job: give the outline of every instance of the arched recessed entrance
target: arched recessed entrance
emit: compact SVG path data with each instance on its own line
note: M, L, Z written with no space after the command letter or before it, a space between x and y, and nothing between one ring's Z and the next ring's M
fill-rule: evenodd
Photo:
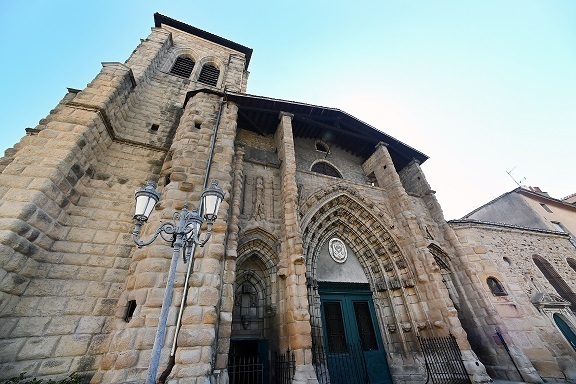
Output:
M268 239L265 232L260 231L247 234L241 239L238 249L239 256L236 262L236 274L234 286L234 297L232 313L232 326L230 344L228 368L229 379L231 383L245 383L266 384L274 381L273 372L271 364L271 350L277 349L278 339L276 311L277 300L276 271L278 261L273 239Z
M396 324L405 314L406 305L402 294L403 290L413 286L413 277L399 248L380 220L370 213L355 199L344 193L338 193L314 208L314 212L308 214L302 219L304 249L306 257L308 293L311 318L313 349L313 360L319 383L343 384L372 383L384 384L392 382L385 350L388 341L382 330L382 325ZM393 306L391 299L392 295L396 302Z

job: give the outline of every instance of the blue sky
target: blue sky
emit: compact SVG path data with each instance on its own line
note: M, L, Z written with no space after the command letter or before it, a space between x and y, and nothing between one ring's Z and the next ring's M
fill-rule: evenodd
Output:
M34 127L64 95L67 87L82 89L97 75L104 61L125 61L141 39L148 36L156 11L254 49L248 85L248 93L339 108L431 156L422 166L442 205L447 219L457 218L516 186L506 172L514 168L512 175L559 198L576 192L573 166L576 135L576 1L487 0L477 1L392 0L368 1L217 1L31 1L1 0L0 11L2 59L0 63L0 113L3 117L0 139L1 152L18 141L26 127Z

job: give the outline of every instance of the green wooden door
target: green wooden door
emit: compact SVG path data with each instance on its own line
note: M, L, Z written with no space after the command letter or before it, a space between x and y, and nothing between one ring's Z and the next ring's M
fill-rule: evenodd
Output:
M564 336L575 351L576 351L576 335L572 329L570 327L558 314L553 314L553 318L556 324L559 328Z
M367 285L349 284L334 285L330 284L320 284L320 292L324 338L331 384L381 384L392 383L374 309L371 293Z

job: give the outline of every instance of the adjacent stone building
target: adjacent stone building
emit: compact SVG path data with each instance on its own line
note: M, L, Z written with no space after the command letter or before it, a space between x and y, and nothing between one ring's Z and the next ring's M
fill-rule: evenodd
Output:
M532 228L553 230L567 233L576 245L576 211L576 193L561 199L554 198L537 187L519 187L502 195L478 208L466 215L462 219L497 222Z
M500 196L459 219L450 222L462 245L481 251L474 255L468 255L460 258L466 265L461 281L464 289L473 295L462 312L462 323L468 334L468 338L479 358L486 366L492 377L500 377L520 381L530 381L529 377L536 375L533 379L551 381L574 380L576 370L574 354L576 348L575 319L576 299L574 282L576 277L576 242L572 234L576 227L576 207L570 198L556 199L536 188L530 187L520 187Z
M252 383L424 383L433 372L424 361L442 362L452 375L476 383L490 382L490 377L535 382L575 382L574 351L568 342L575 320L568 304L540 276L529 258L533 254L557 266L576 255L567 235L551 230L531 229L462 220L448 224L420 166L428 158L419 151L337 109L246 94L251 49L156 13L154 27L125 63L103 63L103 69L84 90L70 90L57 107L4 156L0 163L0 379L19 375L60 378L76 371L93 383L142 383L146 379L172 252L169 242L158 241L139 249L132 242L134 191L148 180L156 181L162 196L142 232L145 239L186 204L196 205L208 180L217 179L225 194L209 243L195 252L193 265L179 262L159 369L167 383L231 383L250 372ZM574 289L572 270L559 269L567 286ZM179 312L183 325L176 333ZM490 278L509 296L503 296ZM194 265L187 281L187 268Z

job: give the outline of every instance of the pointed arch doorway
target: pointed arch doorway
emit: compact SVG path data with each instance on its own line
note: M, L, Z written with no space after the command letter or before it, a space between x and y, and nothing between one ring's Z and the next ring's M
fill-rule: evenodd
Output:
M385 331L392 333L396 331L396 324L404 318L411 318L408 309L408 298L405 292L414 288L414 276L401 249L389 229L394 226L386 211L364 199L362 194L347 185L341 184L313 193L301 206L308 209L301 219L303 248L306 259L306 277L312 338L312 359L320 384L359 383L393 383L387 359L392 357L384 350L400 346ZM339 365L333 363L338 354L337 350L330 349L328 332L342 343L350 338L358 340L362 359L366 369L376 367L372 376L368 370L364 377L349 380L337 378ZM373 331L377 350L364 352L361 348L372 349L375 344L362 346L361 333L366 340ZM365 357L375 357L367 365ZM370 330L365 324L373 325Z
M233 384L239 383L262 384L267 384L273 381L270 359L270 348L276 346L277 334L274 326L275 318L274 306L276 299L273 288L275 284L274 273L275 266L273 256L265 255L259 250L250 248L237 261L236 277L234 285L234 294L228 368L229 382Z
M316 341L323 356L322 360L328 371L318 379L323 383L338 384L385 384L392 383L383 342L376 314L372 291L364 270L355 254L336 233L331 233L323 242L316 260L316 274L319 316Z

